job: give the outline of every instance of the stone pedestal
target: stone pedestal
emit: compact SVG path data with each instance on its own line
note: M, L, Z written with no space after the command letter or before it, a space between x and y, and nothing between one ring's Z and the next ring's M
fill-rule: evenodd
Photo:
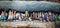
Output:
M37 22L33 21L29 22L31 21L21 21L19 22L5 22L2 24L0 24L0 28L55 28L54 24L51 22L39 22L35 21Z

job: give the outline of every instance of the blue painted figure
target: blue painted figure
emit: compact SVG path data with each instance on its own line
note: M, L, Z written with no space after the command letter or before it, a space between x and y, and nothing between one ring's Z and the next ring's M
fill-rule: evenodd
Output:
M45 17L44 20L47 21L48 21L48 13L46 12L44 16Z
M40 21L42 22L43 19L42 12L40 12Z
M52 13L52 21L54 21L55 17L54 13Z
M60 22L60 15L59 13L58 19Z

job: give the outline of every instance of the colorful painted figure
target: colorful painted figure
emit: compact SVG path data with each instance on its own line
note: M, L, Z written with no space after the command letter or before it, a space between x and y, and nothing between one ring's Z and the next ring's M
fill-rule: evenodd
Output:
M15 14L13 16L13 20L16 20L16 12L15 10L13 14Z
M52 21L52 13L50 12L47 13L49 14L48 17L49 21Z
M25 11L25 19L28 20L29 16L29 15L28 11Z
M52 13L52 21L56 20L55 19L55 15L56 14Z
M18 11L16 14L16 19L18 20L22 20L21 17L20 13Z
M37 13L33 12L32 16L34 21L36 18L37 20Z
M6 17L4 12L2 11L1 15L1 19L4 20L6 20Z
M8 16L8 20L12 20L13 18L13 13L10 9Z
M40 19L41 23L43 20L43 16L44 16L42 12L40 12Z
M25 13L26 18L27 17L29 17L29 14L27 10Z
M47 11L44 15L44 20L47 21L48 21L48 15Z
M59 13L58 19L60 22L60 15Z

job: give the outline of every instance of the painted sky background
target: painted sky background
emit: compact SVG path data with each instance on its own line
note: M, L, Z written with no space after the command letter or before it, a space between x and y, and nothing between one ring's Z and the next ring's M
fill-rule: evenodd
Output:
M60 3L49 2L45 1L0 1L0 8L5 8L7 10L9 8L14 9L18 11L22 11L23 12L27 10L30 11L51 11L60 12Z

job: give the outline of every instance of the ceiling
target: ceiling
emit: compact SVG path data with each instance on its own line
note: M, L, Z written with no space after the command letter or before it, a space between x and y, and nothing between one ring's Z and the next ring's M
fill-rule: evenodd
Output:
M0 8L4 8L4 10L8 10L9 8L13 10L22 11L20 12L25 12L26 10L31 12L34 11L49 11L60 12L60 3L51 2L43 1L0 1Z

